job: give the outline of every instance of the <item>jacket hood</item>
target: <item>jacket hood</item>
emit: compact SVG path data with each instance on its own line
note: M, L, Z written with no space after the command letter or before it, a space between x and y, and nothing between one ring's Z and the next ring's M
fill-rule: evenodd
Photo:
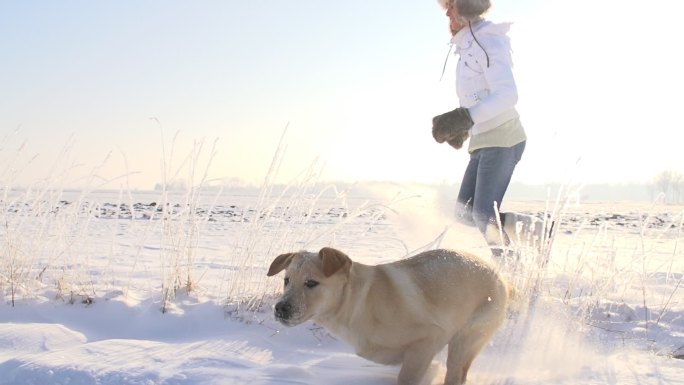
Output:
M478 38L485 38L488 36L506 36L510 29L512 23L495 23L484 20L472 25L473 32L477 35ZM464 27L455 35L451 38L451 43L457 46L461 46L466 36L470 35L470 28Z

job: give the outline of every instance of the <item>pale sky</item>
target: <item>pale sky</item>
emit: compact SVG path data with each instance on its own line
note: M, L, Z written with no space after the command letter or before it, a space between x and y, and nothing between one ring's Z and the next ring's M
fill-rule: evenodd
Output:
M450 56L445 77L439 81L449 42L447 19L435 0L256 1L238 0L122 0L114 1L0 0L0 163L0 180L4 185L26 185L47 180L67 187L134 173L125 181L133 188L147 189L161 180L162 143L166 148L167 168L188 177L183 164L195 143L205 141L194 180L203 175L212 144L216 141L216 154L210 164L209 178L262 182L285 127L289 123L279 181L289 182L318 159L324 180L448 183L460 182L469 154L434 142L431 135L431 117L457 107L454 85L455 56ZM496 0L488 18L497 22L514 22L511 32L516 76L520 97L518 108L528 135L527 149L513 179L526 183L646 181L665 169L684 171L682 151L684 124L679 115L684 108L681 42L684 1L667 0L656 3L631 0ZM117 179L102 187L118 189L125 179ZM170 161L172 140L177 134L175 150Z

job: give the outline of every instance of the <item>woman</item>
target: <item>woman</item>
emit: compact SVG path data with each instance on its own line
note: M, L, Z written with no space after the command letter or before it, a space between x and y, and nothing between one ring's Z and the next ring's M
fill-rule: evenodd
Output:
M439 0L449 19L451 32L453 36L451 41L459 58L456 71L456 90L461 107L433 118L433 136L438 143L447 142L458 150L469 137L468 150L470 154L470 160L464 175L457 201L457 216L460 220L477 226L496 256L501 254L501 247L508 244L511 235L499 230L499 223L508 228L517 221L514 214L503 214L497 219L497 213L509 184L514 170L524 151L526 140L526 135L515 108L518 98L516 85L513 74L510 41L506 35L511 24L496 24L485 20L481 17L490 7L490 0Z

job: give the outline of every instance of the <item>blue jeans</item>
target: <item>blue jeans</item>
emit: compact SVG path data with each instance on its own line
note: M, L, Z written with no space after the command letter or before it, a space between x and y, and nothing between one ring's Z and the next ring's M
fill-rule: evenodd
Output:
M483 148L473 152L463 178L457 201L456 215L459 220L468 224L474 225L486 236L488 226L492 223L496 223L496 211L494 205L499 208L509 184L514 170L524 151L526 142L524 141L510 148L499 147Z

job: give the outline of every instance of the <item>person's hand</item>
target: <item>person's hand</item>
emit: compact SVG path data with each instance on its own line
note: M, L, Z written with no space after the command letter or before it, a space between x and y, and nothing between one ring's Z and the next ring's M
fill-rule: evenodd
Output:
M460 149L468 138L469 136L469 131L461 131L460 134L452 138L447 140L447 143L451 146L456 149Z
M433 122L432 133L435 140L439 143L447 142L452 139L458 141L456 138L462 137L464 131L466 133L465 137L467 138L467 133L472 127L474 123L467 109L460 107L454 110L434 117Z

